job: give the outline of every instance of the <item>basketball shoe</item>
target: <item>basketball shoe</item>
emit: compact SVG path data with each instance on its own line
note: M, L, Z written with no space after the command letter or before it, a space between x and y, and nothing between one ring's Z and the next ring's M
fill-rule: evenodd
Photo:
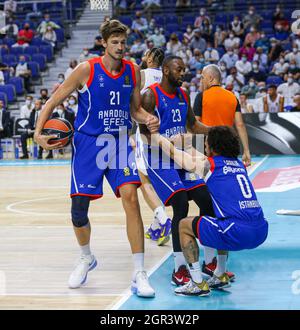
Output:
M207 282L210 288L213 289L223 289L228 288L232 285L230 285L230 280L227 274L225 273L224 273L220 276L213 275Z
M218 258L214 257L211 263L207 264L203 261L202 268L202 273L203 273L212 277L217 266L217 259ZM230 280L230 282L233 282L235 279L235 274L231 272L227 271L226 272Z
M173 271L172 278L172 282L171 280L172 285L181 286L187 284L190 280L191 279L190 274L186 266L187 265L181 265L178 270L177 272Z
M155 296L155 292L153 288L151 286L149 282L148 277L146 271L140 271L136 273L134 280L132 280L131 287L131 291L138 296L143 297L150 298Z
M151 225L146 232L145 235L145 237L148 239L152 239L150 240L157 241L159 239L161 232L161 228L159 228L155 230L154 231L151 227Z
M159 237L158 240L157 245L160 246L164 245L165 244L170 240L171 230L172 222L170 218L168 218L165 223L166 224L160 224L161 228L161 232Z
M191 279L188 283L175 289L175 294L181 296L206 296L210 295L210 289L208 283L204 280L200 283L199 284L194 282Z
M81 255L81 256L75 268L71 274L69 278L69 288L73 289L78 288L86 282L88 272L95 268L97 266L97 262L96 258L92 255Z

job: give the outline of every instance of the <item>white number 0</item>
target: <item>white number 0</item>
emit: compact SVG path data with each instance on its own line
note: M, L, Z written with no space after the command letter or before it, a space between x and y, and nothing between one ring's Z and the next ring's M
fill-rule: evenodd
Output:
M245 175L240 174L236 176L238 182L242 193L245 198L251 198L252 196L252 194L249 183Z

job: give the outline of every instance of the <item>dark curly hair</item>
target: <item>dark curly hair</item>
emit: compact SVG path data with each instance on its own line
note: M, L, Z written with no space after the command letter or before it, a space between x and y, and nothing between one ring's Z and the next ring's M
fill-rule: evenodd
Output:
M232 127L226 126L215 126L210 129L208 134L207 141L210 149L215 153L222 156L232 158L237 158L240 153L240 146L239 139L235 131Z

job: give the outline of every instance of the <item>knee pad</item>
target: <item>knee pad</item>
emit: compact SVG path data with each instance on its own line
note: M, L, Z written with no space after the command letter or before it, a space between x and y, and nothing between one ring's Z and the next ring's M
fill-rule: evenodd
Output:
M86 196L76 196L72 197L72 206L71 208L72 222L75 227L83 227L87 225L89 221L88 216L88 212L90 200L90 198Z

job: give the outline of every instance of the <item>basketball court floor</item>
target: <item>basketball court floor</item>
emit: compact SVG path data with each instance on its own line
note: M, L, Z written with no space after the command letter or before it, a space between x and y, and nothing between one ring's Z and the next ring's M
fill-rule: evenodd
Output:
M72 229L70 218L69 184L70 180L69 161L60 160L48 161L0 161L0 309L192 309L202 310L213 309L300 309L300 216L276 216L276 209L300 209L300 156L268 156L254 158L255 165L250 169L251 177L258 192L258 196L270 225L269 237L262 247L255 250L231 253L229 260L229 269L236 273L236 281L229 290L221 292L212 292L211 297L199 298L178 297L174 295L170 280L173 267L170 243L163 247L157 247L155 243L146 240L146 266L151 274L150 280L156 290L156 299L143 299L130 295L129 286L131 278L132 261L126 234L125 219L121 205L121 201L114 198L109 186L105 184L105 197L91 203L90 219L92 224L92 248L98 259L99 266L89 274L88 281L84 287L76 290L68 289L67 284L68 277L80 253ZM146 226L151 222L151 212L140 195L141 212ZM197 215L197 208L191 202L190 215Z

